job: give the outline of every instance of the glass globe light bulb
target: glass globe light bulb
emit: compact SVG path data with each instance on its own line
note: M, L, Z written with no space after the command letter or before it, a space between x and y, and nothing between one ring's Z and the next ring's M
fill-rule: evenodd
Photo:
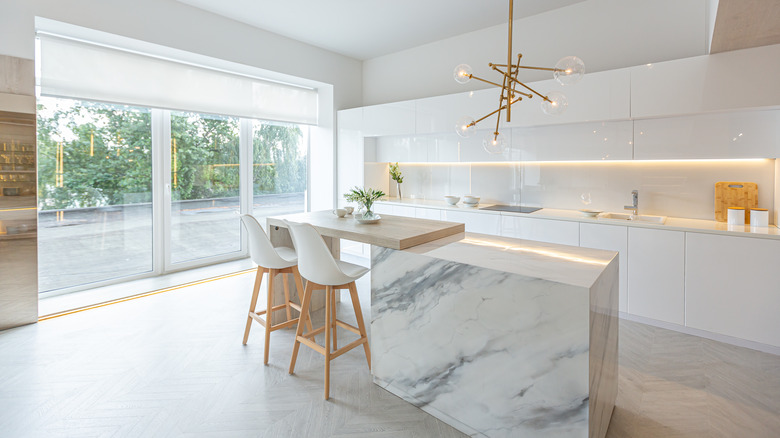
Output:
M475 134L476 130L476 125L474 119L468 116L464 116L457 121L455 125L455 130L458 135L465 138L470 137Z
M557 91L553 91L547 94L547 100L542 100L541 107L544 113L550 115L560 115L567 109L568 103L566 96L562 93Z
M583 61L575 56L568 56L561 59L556 63L553 75L558 82L563 85L571 85L575 84L581 80L585 73L585 67Z
M456 66L454 70L453 74L455 81L459 83L464 84L470 81L472 73L472 68L467 64L461 64Z
M494 132L490 132L483 138L483 149L490 154L500 154L504 152L506 148L506 140L504 135L500 133L496 136Z

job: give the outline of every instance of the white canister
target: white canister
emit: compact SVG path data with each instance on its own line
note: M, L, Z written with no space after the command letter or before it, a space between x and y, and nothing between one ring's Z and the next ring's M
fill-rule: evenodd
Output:
M750 208L750 223L752 227L768 227L769 217L768 210L759 208Z
M745 225L745 208L741 207L728 207L728 212L727 221L728 225Z

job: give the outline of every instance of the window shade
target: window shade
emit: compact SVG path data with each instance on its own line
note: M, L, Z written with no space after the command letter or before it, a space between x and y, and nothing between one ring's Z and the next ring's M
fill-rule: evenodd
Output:
M141 106L309 124L317 124L317 91L224 72L97 45L40 34L40 87L43 94L80 99L95 100Z

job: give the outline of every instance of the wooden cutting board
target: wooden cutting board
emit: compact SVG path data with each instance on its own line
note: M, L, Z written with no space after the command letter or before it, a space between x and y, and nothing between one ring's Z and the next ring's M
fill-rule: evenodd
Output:
M749 224L749 209L758 207L758 191L756 183L748 182L717 182L715 185L715 219L719 222L727 222L728 207L744 207L746 215L745 224Z

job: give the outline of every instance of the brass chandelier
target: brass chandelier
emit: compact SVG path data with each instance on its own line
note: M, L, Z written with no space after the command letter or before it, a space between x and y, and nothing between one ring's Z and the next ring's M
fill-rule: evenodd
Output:
M559 115L563 113L568 105L565 95L557 91L551 91L544 96L518 79L520 69L540 70L553 72L553 76L561 85L570 85L579 82L585 73L584 62L575 56L567 56L558 61L554 68L524 66L519 64L523 54L518 53L516 65L512 63L513 0L509 0L508 43L507 64L497 64L489 63L489 67L501 74L503 79L501 84L472 75L472 67L466 64L459 64L454 71L454 78L459 83L464 84L473 79L502 88L498 109L476 120L467 116L460 119L456 124L456 132L463 137L469 137L476 133L476 124L497 113L496 127L494 131L488 134L483 141L483 148L489 153L497 154L503 152L506 146L506 140L498 129L502 111L506 112L506 121L511 122L511 106L526 97L530 99L535 95L542 99L541 106L545 113L551 115ZM518 91L518 85L527 91Z

